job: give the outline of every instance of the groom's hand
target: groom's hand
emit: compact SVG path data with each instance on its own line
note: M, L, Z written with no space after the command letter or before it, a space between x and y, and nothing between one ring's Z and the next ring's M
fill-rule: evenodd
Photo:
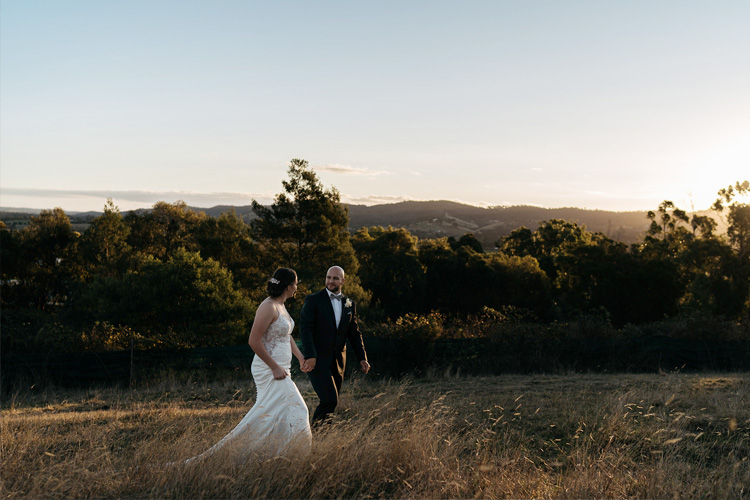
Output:
M360 362L361 366L361 370L366 374L368 373L370 369L370 365L369 364L366 360L363 360Z
M306 373L311 371L315 368L316 364L316 358L310 358L306 359L301 370Z

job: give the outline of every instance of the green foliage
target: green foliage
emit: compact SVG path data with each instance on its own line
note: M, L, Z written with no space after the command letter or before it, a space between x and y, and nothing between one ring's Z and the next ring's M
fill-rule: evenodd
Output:
M249 227L232 210L222 214L217 218L204 218L195 229L195 239L203 259L212 259L231 272L238 287L254 298L261 300L265 297L265 291L264 284L272 264L265 265L265 259L258 244L252 240Z
M475 313L486 306L497 309L508 305L529 309L540 317L549 314L552 304L550 290L550 281L534 258L505 255L504 253L480 254L467 246L460 246L454 251L446 239L424 240L419 242L419 258L426 271L424 300L421 310L437 309L448 312Z
M107 322L97 322L83 332L80 339L82 344L87 350L102 351L134 349L143 350L158 348L166 346L165 342L159 337L150 337L135 331L127 325L113 325Z
M539 334L537 325L566 325L570 335L589 335L584 330L608 335L612 328L629 328L674 318L748 319L750 312L750 207L741 201L750 191L748 181L721 190L714 207L727 224L727 236L717 234L714 219L686 213L667 200L648 215L653 224L641 243L628 247L570 221L550 218L533 231L522 226L498 243L499 252L485 253L478 239L470 232L459 238L419 239L404 228L366 227L349 236L348 214L335 188L326 189L304 159L291 161L284 190L270 207L253 204L257 219L249 227L232 210L215 219L189 209L184 202L155 204L153 209L122 215L110 199L82 236L72 230L70 220L59 207L31 218L26 228L14 231L0 225L0 289L4 351L27 350L115 349L128 347L132 341L140 348L244 343L255 305L265 297L266 278L278 266L294 267L301 279L299 298L322 287L326 269L340 264L347 272L346 294L357 300L362 322L379 336L401 336L420 345L439 339L483 338L519 332L553 341L561 332ZM425 365L429 353L415 351ZM288 303L293 315L301 300Z
M389 317L394 318L410 311L425 291L425 268L419 260L417 245L417 238L404 229L372 227L360 229L352 238L352 243L360 263L359 277L363 287L372 292L372 299L376 307L382 308Z
M218 345L241 342L248 334L253 312L250 304L235 287L230 273L215 261L202 259L199 254L180 248L164 263L151 256L145 258L137 272L130 272L119 278L103 277L92 282L82 289L74 304L73 313L78 322L96 325L106 323L118 327L127 327L151 341L153 345L165 345L177 347L192 347L204 345Z
M692 311L697 313L714 315L727 318L738 318L742 312L750 291L745 270L738 255L734 253L728 244L714 238L697 240L678 255L681 273L686 283L685 292L681 299L681 308L687 312Z
M750 196L750 181L746 180L742 182L736 182L734 186L731 185L726 188L722 189L718 192L719 197L713 205L713 209L721 214L724 210L728 210L728 214L726 218L727 224L727 235L732 245L737 249L740 259L744 261L750 258L750 205L747 203L741 203L738 198Z
M423 342L437 339L443 337L445 325L445 316L436 310L424 315L410 313L398 318L395 322L391 331L393 337L409 341Z
M89 228L83 235L80 242L79 257L86 272L86 278L95 277L120 276L128 269L132 255L132 249L127 241L131 231L129 226L124 221L118 209L114 204L111 198L108 198L102 215L93 220Z
M68 351L85 348L79 341L78 336L73 329L65 328L55 313L32 308L4 307L0 319L0 329L2 333L0 337L2 354L14 353Z
M670 235L676 231L681 223L688 223L689 219L686 212L676 207L672 201L665 200L659 206L656 212L652 211L648 212L647 217L652 220L651 225L647 233L651 236L661 235L663 239L667 239Z
M576 317L582 314L589 314L603 309L608 311L614 323L620 325L630 322L637 323L658 320L675 313L683 288L678 269L674 263L666 259L644 258L636 253L628 253L621 245L598 245L581 246L568 254L559 257L556 262L557 275L555 283L555 295L563 317Z
M573 254L577 249L591 245L594 240L594 235L576 223L557 219L540 222L539 228L533 232L527 228L523 227L512 232L505 238L497 242L500 252L519 257L529 256L535 258L553 283L557 280L557 261L559 257Z
M253 210L258 217L251 224L254 237L263 244L265 250L274 261L274 266L293 267L302 281L322 280L328 268L333 265L341 266L349 276L357 274L358 262L347 231L348 219L347 208L340 203L340 195L335 188L326 190L305 160L293 159L288 170L289 179L282 182L285 191L277 195L273 204L268 208L253 200ZM347 293L351 294L352 288L347 283Z
M64 304L80 272L76 264L76 244L80 234L73 231L69 219L61 208L42 211L39 216L31 218L28 226L19 232L0 231L3 236L2 274L3 278L3 305L22 308L29 307L50 311Z
M203 212L196 212L188 208L182 200L171 204L164 202L157 202L150 211L131 212L126 218L130 231L127 242L142 255L149 255L163 261L167 259L180 249L185 249L193 251L198 251L198 244L195 240L195 235L200 224L208 218Z
M727 225L727 239L715 236L716 222L704 216L693 215L691 219L671 202L665 201L659 207L662 225L658 226L652 221L652 227L638 251L642 258L653 262L657 261L674 266L679 277L678 305L680 311L688 313L711 314L727 318L738 319L748 312L747 304L750 293L750 259L747 253L750 248L750 209L747 204L740 203L737 198L750 192L750 184L746 181L719 191L719 197L713 207L719 214L728 208ZM677 224L688 222L689 219L693 232ZM650 212L648 217L655 218L654 212ZM747 220L742 214L747 210Z
M459 238L459 240L456 240L452 237L448 237L448 241L452 249L456 250L461 247L465 246L470 248L478 253L483 253L483 248L481 244L477 238L471 233L466 233Z
M24 300L20 291L22 283L21 281L26 273L26 268L28 265L28 260L23 252L21 233L18 231L12 231L4 228L0 230L0 299L4 309L12 305L21 306L19 305L28 306L28 300Z

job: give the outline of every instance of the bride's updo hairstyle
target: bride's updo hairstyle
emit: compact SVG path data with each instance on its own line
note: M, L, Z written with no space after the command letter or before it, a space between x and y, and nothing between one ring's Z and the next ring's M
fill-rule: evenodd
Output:
M292 269L288 268L278 268L267 282L267 293L271 298L275 298L281 296L288 286L292 285L297 278L296 272Z

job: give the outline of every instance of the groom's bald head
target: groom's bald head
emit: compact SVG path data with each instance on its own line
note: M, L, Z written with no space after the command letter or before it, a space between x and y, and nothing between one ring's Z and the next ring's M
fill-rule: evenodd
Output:
M326 287L330 292L335 293L339 293L341 288L345 281L345 272L341 267L337 266L333 266L328 269L326 276Z
M328 269L327 274L330 274L332 271L338 273L343 277L345 276L345 271L339 266L333 266Z

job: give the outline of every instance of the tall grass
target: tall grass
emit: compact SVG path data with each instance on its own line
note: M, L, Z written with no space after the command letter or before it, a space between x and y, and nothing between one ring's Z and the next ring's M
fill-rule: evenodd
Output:
M247 381L202 382L164 379L132 391L112 389L23 391L2 402L2 498L577 498L750 498L750 410L747 374L587 375L463 377L447 374L398 382L349 379L333 424L314 433L311 455L240 463L219 456L198 464L165 468L162 464L195 456L226 434L251 406L255 391ZM298 384L311 409L316 401L308 382L298 378Z

